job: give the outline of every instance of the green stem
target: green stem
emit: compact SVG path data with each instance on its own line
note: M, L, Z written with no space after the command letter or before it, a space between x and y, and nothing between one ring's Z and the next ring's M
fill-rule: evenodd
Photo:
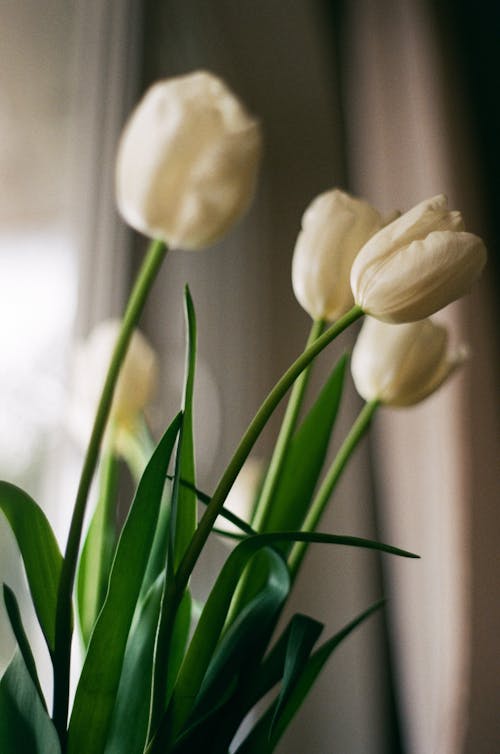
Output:
M72 596L78 555L87 500L90 487L99 455L99 450L112 402L114 389L135 327L143 310L148 295L167 252L167 246L161 241L153 241L141 267L124 315L120 331L111 360L98 408L80 479L61 573L58 594L55 636L55 648L53 660L54 684L53 720L60 739L63 753L66 746L66 731L68 708L71 643L72 635Z
M310 377L312 364L308 365L296 380L293 386L269 467L254 515L252 525L256 531L264 531L269 517L271 503L280 480L284 462L298 418ZM305 350L318 339L324 328L324 320L314 320L310 331Z
M368 429L374 414L379 405L379 401L370 401L365 404L355 421L331 465L313 501L303 524L302 531L309 532L314 532L329 501L332 493L349 459ZM299 569L307 548L307 542L296 542L292 549L288 561L292 581L294 580Z
M332 325L302 353L282 376L268 395L245 432L208 505L202 517L176 573L176 597L181 597L193 569L228 494L241 468L262 430L276 407L296 379L321 351L350 325L364 315L361 307L355 305L350 311Z

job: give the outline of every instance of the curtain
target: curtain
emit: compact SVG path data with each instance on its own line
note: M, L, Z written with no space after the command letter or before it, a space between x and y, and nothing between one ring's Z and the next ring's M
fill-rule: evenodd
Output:
M472 295L439 315L451 330L453 340L471 344L471 363L445 389L412 411L382 413L376 426L373 453L376 466L381 536L421 553L421 564L386 561L391 633L406 746L410 752L492 752L498 745L498 675L494 671L496 650L491 643L500 626L490 568L495 545L490 532L499 529L494 479L498 484L498 385L494 385L499 341L493 330L496 247L492 243L488 273ZM481 159L485 139L478 140L476 108L468 86L468 62L477 67L477 57L491 60L495 52L486 44L495 27L495 13L485 38L477 37L477 12L468 14L476 37L468 38L469 59L453 26L462 4L448 8L438 25L433 6L404 0L379 3L366 0L347 6L343 69L351 186L383 209L408 208L425 197L445 191L452 206L462 209L467 228L487 238L491 219L488 213L497 194L492 194ZM483 118L492 119L488 104L488 71L481 68ZM495 165L495 150L488 154Z

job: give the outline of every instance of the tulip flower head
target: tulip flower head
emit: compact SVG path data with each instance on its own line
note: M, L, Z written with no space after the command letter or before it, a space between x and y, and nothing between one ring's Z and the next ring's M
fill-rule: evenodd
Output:
M355 304L350 285L350 272L353 261L360 249L372 235L382 227L382 220L378 212L367 203L335 188L320 195L310 205L302 217L302 228L296 243L292 265L292 282L296 298L313 319L335 320L349 310Z
M400 325L392 325L366 317L352 353L351 368L353 379L358 393L367 401L378 401L389 406L408 406L419 402L435 391L467 357L465 345L450 351L448 344L448 334L447 329L429 319Z
M126 222L142 233L163 240L171 246L186 249L201 249L221 237L244 212L253 196L261 149L261 134L258 122L249 116L241 104L221 80L208 72L198 72L158 82L148 90L126 124L119 146L116 171L116 190L118 207Z
M351 284L355 301L366 313L383 321L395 323L409 322L423 319L465 294L480 275L486 261L486 248L478 236L463 231L464 226L461 213L446 209L447 200L443 194L421 203L376 233L363 247L354 261L351 272Z
M92 332L86 341L78 347L75 357L74 380L70 410L70 423L74 433L84 446L88 440L97 404L99 400L114 346L120 329L120 322L116 320L108 320L99 324ZM158 374L157 356L145 337L137 329L132 337L115 389L109 421L117 431L132 429L140 414L150 402L156 389Z

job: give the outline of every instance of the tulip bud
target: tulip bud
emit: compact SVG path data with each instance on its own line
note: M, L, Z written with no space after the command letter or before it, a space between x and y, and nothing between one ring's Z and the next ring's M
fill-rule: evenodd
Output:
M387 322L398 323L420 320L437 311L468 292L480 274L486 261L486 249L481 239L470 233L463 232L463 222L461 213L447 210L445 195L440 195L421 203L376 233L364 246L354 261L351 272L351 283L355 301L367 314Z
M75 355L74 378L70 409L70 424L78 439L85 445L88 440L94 416L104 383L114 347L120 328L121 323L117 320L109 320L100 323L92 332L86 342L79 346ZM133 335L117 381L110 413L110 420L118 430L132 428L137 420L139 415L151 400L156 388L158 373L157 357L151 346L142 334L136 330Z
M468 351L462 346L450 352L448 348L448 334L446 329L429 319L398 325L392 325L367 317L361 330L352 353L351 368L353 379L358 393L367 401L377 400L386 405L395 406L408 406L419 402L436 390L465 359Z
M350 284L350 272L353 261L360 249L373 234L383 226L380 214L367 203L335 188L318 196L309 206L302 218L302 228L296 243L292 265L292 283L296 298L313 319L335 320L351 308L354 302Z
M171 246L197 250L218 240L243 213L253 196L261 148L261 134L258 122L249 116L240 103L221 80L208 72L198 72L158 82L148 90L126 124L119 146L116 173L117 204L123 217L132 227L152 237L162 239Z
M250 523L255 503L262 484L265 469L265 465L262 459L249 457L244 464L235 481L228 495L224 504L225 508L236 515L245 522ZM222 531L231 534L242 534L241 530L236 525L219 515L216 521L216 527ZM226 542L228 538L224 538Z

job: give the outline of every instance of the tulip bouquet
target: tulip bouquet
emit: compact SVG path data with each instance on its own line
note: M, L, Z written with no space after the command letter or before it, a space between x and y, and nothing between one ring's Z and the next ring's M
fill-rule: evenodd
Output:
M98 398L87 381L85 399L98 403L63 556L42 509L24 491L6 482L0 483L0 507L17 539L38 621L45 638L53 669L52 707L40 681L14 592L5 584L2 593L18 648L0 683L0 748L2 753L77 754L271 753L337 645L384 603L378 601L332 636L319 640L323 627L315 618L298 613L284 622L282 613L308 547L318 543L371 549L412 558L413 554L376 541L317 531L320 520L343 470L380 406L407 406L421 400L439 387L464 358L464 349L449 349L446 330L427 317L467 292L485 264L486 251L480 238L464 231L460 213L448 210L443 195L424 201L409 212L386 219L366 203L335 189L318 197L305 212L293 259L292 280L297 299L312 317L312 329L304 350L273 387L248 427L212 494L200 490L196 481L193 404L196 358L196 317L189 290L185 291L186 357L183 403L158 443L154 442L143 415L157 372L154 355L136 327L149 292L169 248L201 249L222 236L246 208L254 189L261 145L260 127L218 77L201 71L154 85L127 123L119 147L116 176L118 208L129 225L153 238L121 321L99 329L83 357L88 362L94 349L111 355ZM352 356L352 373L357 389L366 402L329 467L326 463L327 449L342 395L347 359L342 356L306 413L302 409L313 360L346 328L367 314ZM251 508L244 514L232 512L227 502L256 441L277 405L289 392L288 403L270 462L258 484L252 484ZM204 546L212 535L231 537L233 547L202 605L192 599L190 580ZM135 493L124 524L116 524L117 459L124 458L136 480ZM84 651L74 699L70 696L70 660L75 622ZM100 483L97 504L85 533L84 524L90 485L98 466Z

